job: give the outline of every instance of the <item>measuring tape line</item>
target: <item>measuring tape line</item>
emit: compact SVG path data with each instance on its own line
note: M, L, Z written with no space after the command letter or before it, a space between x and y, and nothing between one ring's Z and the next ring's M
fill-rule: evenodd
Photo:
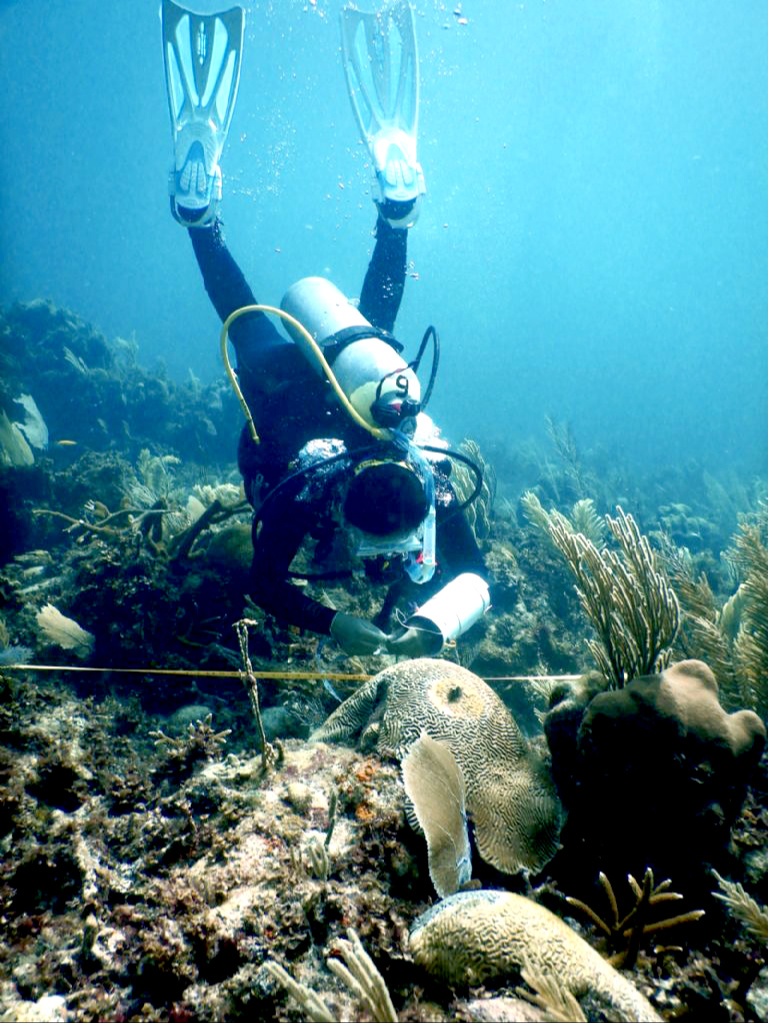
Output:
M98 667L24 664L0 665L0 672L9 671L67 672L184 676L241 679L245 671L225 671L221 670L205 671L175 669ZM324 679L336 681L369 681L374 675L362 673L336 673L319 670L290 672L264 671L256 669L252 673L256 678L267 680L301 680ZM582 676L571 674L559 675L517 675L485 677L482 681L489 682L522 681L575 681Z

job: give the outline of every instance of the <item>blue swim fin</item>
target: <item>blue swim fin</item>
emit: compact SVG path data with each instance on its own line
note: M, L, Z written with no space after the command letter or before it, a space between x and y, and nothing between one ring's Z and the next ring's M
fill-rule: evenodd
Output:
M349 96L362 138L370 153L378 189L377 205L395 227L409 226L417 219L419 199L425 192L424 174L417 158L417 140L419 93L419 69L413 10L408 0L388 0L377 12L366 13L349 6L341 11L343 60Z
M239 83L244 27L244 11L240 6L212 15L196 14L168 0L162 0L161 14L165 73L174 149L174 162L169 179L172 214L184 226L203 226L215 218L221 196L221 172L219 163L234 109Z

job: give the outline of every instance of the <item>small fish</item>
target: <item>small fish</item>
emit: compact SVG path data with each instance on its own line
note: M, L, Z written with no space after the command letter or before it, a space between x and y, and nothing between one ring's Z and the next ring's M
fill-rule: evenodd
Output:
M77 441L70 439L62 439L55 442L56 445L62 447L75 446L77 445Z
M324 689L336 702L341 703L342 699L336 691L330 681L324 677L321 681Z

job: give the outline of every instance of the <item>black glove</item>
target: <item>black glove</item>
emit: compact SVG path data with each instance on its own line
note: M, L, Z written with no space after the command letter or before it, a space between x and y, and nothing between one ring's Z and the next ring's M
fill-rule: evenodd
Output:
M345 653L352 655L370 655L386 649L387 643L387 637L384 632L367 620L338 611L331 622L330 634Z
M432 656L439 652L442 646L442 640L439 634L424 629L407 628L387 637L386 649L390 654L413 658Z

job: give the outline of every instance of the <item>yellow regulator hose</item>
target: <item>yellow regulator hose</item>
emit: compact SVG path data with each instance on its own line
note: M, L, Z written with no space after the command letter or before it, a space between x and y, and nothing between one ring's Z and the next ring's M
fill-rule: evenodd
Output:
M352 405L337 380L320 347L306 328L296 318L279 308L262 304L254 304L241 307L230 314L223 323L220 337L221 353L227 375L246 418L251 438L258 444L260 440L249 408L240 388L238 380L229 360L227 345L229 330L233 322L244 314L257 312L273 314L287 322L301 334L309 346L343 407L354 421L378 439L385 440L391 437L390 431L378 428L368 423Z

